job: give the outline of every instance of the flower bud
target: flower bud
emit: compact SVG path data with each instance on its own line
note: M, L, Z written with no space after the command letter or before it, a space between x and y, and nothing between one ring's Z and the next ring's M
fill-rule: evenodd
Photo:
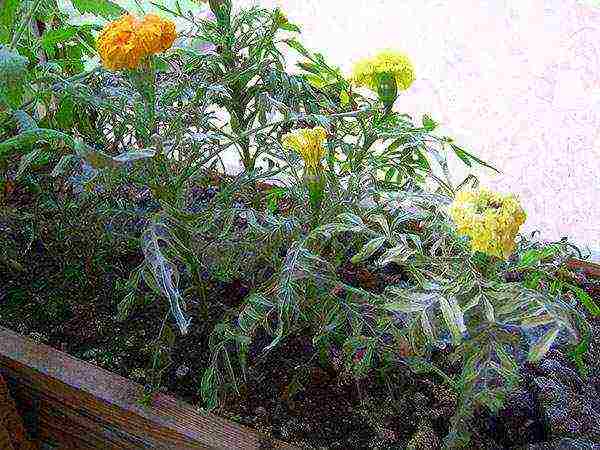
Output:
M309 195L309 200L313 211L320 209L324 193L324 180L321 174L319 172L321 171L309 171L305 171L304 180L308 189Z
M396 80L392 73L388 73L377 74L377 91L380 99L386 107L391 107L397 99L398 95L398 89Z

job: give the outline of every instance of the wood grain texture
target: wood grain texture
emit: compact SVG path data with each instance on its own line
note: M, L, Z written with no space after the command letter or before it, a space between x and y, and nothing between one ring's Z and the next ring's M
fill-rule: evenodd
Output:
M598 264L587 261L576 259L572 259L567 262L569 268L574 269L579 269L583 270L587 277L600 279L600 264Z
M189 405L165 394L158 394L151 407L144 407L138 404L143 387L124 378L95 366L72 357L48 346L36 343L0 326L0 372L16 386L14 396L18 403L28 409L34 409L36 437L45 442L56 443L60 449L224 449L295 448L284 443L263 438L256 432L211 414L203 415Z

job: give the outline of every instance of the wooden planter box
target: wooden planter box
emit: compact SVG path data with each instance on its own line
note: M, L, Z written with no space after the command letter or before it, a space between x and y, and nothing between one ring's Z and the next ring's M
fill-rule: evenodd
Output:
M0 326L0 372L13 388L13 394L34 437L59 449L206 449L291 449L296 447L260 436L257 432L211 414L203 415L187 404L167 395L159 394L151 407L143 407L137 403L143 390L142 386L98 367L70 356L48 346L36 343ZM600 265L572 259L568 265L573 269L583 269L589 277L600 278Z
M588 277L598 279L600 279L600 264L592 262L575 259L571 259L567 264L571 269L580 269L584 271Z
M142 386L96 366L72 357L48 346L36 343L0 326L0 372L10 385L12 393L33 437L49 446L44 448L69 449L289 449L295 448L284 443L263 437L254 431L211 414L204 415L185 403L163 394L158 394L151 407L143 407L137 403L143 390Z

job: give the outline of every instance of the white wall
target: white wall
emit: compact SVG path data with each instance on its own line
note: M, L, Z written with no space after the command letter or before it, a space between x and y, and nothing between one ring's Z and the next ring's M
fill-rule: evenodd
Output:
M553 240L567 235L579 242L600 250L600 86L600 0L259 0L260 4L267 7L278 6L286 12L290 20L302 26L305 46L323 52L334 63L349 71L354 60L381 47L397 48L410 55L416 67L417 80L411 89L401 94L396 108L418 115L427 112L444 125L442 132L455 137L457 141L503 171L502 176L479 170L477 174L487 186L505 191L513 191L519 195L528 213L525 230L540 229L545 237ZM467 172L455 162L457 179ZM254 4L257 0L233 0L238 5ZM133 4L133 0L123 0L121 4Z

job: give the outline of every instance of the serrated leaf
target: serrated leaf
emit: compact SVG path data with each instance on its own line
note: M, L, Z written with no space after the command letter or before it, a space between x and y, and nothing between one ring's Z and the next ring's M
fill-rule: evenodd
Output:
M54 49L57 44L66 42L68 41L77 34L77 29L75 26L67 25L60 28L55 29L51 30L45 32L41 38L40 44L45 51L52 57L54 54Z
M531 362L537 362L541 360L546 354L558 336L560 330L558 327L554 327L547 331L542 337L536 344L531 347L528 358Z
M326 86L328 83L324 80L323 80L321 76L317 75L306 74L304 76L309 83L318 88L322 88Z
M501 173L499 170L482 160L470 153L454 144L451 144L451 147L454 152L468 167L472 166L471 162L473 161L496 172L497 173Z
M94 169L113 168L117 167L125 163L142 159L152 158L156 153L154 149L144 149L125 152L113 157L101 151L88 147L83 151L81 155Z
M399 245L385 251L378 261L378 265L384 266L392 262L399 264L404 264L415 252L409 248L404 245Z
M65 130L69 130L73 126L74 110L74 103L72 97L68 95L61 98L55 117L60 127Z
M344 90L341 90L339 95L340 101L341 106L345 106L349 104L350 100L349 94Z
M374 352L374 344L372 340L364 336L352 336L347 339L343 346L344 354L345 352L346 369L352 373L355 377L361 377L365 375L371 367L371 363Z
M585 307L592 316L596 317L600 317L600 308L595 302L589 294L579 287L569 284L567 286L571 289L580 301Z
M362 219L358 216L354 214L349 213L345 213L338 216L338 220L349 223L356 227L364 228L366 227Z
M52 171L51 174L52 177L56 177L64 172L65 169L70 162L71 162L78 158L74 155L63 155Z
M369 221L370 220L378 224L381 228L385 235L389 237L390 235L390 228L387 220L384 216L377 214L378 215L373 215L369 217Z
M72 0L73 5L80 13L85 14L87 13L102 17L108 20L113 19L127 12L121 7L115 3L109 0Z
M42 148L39 148L26 154L21 157L18 169L16 175L17 179L23 174L25 170L31 166L36 159L42 154L43 150Z
M166 297L169 302L171 311L179 327L182 334L187 334L191 320L184 312L185 302L177 286L179 279L179 273L176 265L167 259L163 253L160 243L169 243L169 237L165 227L160 224L154 223L146 229L142 237L144 258L158 291Z
M440 308L445 322L456 343L462 339L462 335L466 330L466 326L465 328L463 313L458 303L454 297L447 298L440 295L439 300Z
M116 163L121 163L143 159L153 158L157 152L153 149L147 148L145 149L128 151L120 154L112 158Z
M61 143L71 148L75 148L76 144L75 140L70 136L59 131L42 128L36 128L24 132L5 141L0 144L0 157L15 149L21 150L38 142L43 141L56 144L57 145Z
M21 0L3 0L0 10L0 43L8 43L10 40L16 24L18 24L18 20L16 20L17 14L20 8Z
M287 39L282 41L285 43L290 47L294 49L300 53L302 55L310 59L311 56L309 51L298 41L296 39L292 38L293 39Z
M434 331L434 328L429 318L426 310L422 310L419 316L424 335L429 339L432 343L436 341L436 335Z
M386 237L376 237L367 242L357 254L352 257L351 261L354 265L368 258L378 251L382 247L386 240Z
M0 45L0 86L6 84L12 87L18 86L25 76L27 72L26 67L27 69L28 60L15 51L10 49L6 46Z
M531 267L536 266L540 259L540 255L538 251L534 249L530 249L523 253L520 258L519 263L519 267Z
M136 297L134 292L129 292L117 306L117 310L116 321L122 322L126 320L130 314L136 302Z
M299 27L294 24L289 22L287 18L278 7L273 14L274 21L278 28L288 31L295 32L299 33L301 31Z
M238 317L238 324L241 330L247 335L251 335L260 322L266 321L267 316L270 311L274 309L273 303L263 296L258 294L254 294L245 301L245 305Z
M38 126L34 119L26 112L22 110L17 110L13 112L13 116L17 122L18 126L19 132L23 132L36 129Z
M201 380L200 389L205 408L209 410L213 409L217 406L218 402L217 395L217 379L214 367L209 367L205 369Z
M493 306L490 301L486 296L481 296L481 300L483 304L482 306L484 311L485 316L487 321L491 322L495 322L495 317L494 310Z

